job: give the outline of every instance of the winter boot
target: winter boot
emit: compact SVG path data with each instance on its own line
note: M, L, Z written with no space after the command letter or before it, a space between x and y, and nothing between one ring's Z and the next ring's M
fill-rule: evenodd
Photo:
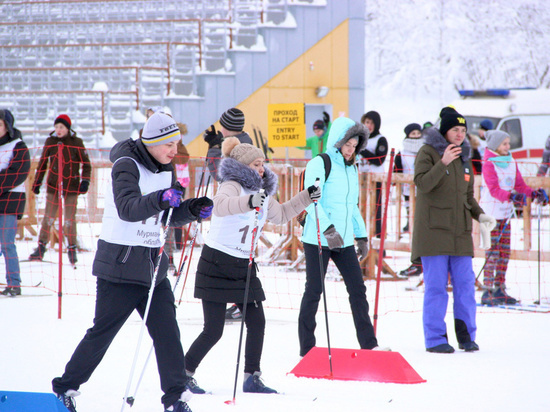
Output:
M75 245L70 245L72 246L68 246L67 251L69 262L73 265L77 263L77 246Z
M46 243L39 241L38 246L33 253L29 256L29 260L32 261L42 261L47 248L46 247Z
M181 395L179 400L172 405L165 409L165 412L192 412L190 408L187 403L187 401L189 401L192 396L192 394L189 390L185 390Z
M408 268L399 272L398 276L406 278L411 277L418 276L423 273L423 268L421 264L420 265L414 264L410 264L412 265Z
M473 341L469 341L471 342L459 343L459 349L463 350L466 352L470 352L479 351L479 347L477 343Z
M495 300L495 298L499 300L501 305L502 304L509 305L514 305L518 304L519 301L517 299L510 296L506 293L504 284L502 285L496 289L493 293L493 297Z
M20 295L21 295L21 287L11 287L7 286L1 293L0 291L0 294L5 296L14 297Z
M427 352L436 353L446 353L444 354L450 353L454 353L455 349L450 345L448 343L445 343L429 348L426 349Z
M195 379L186 371L188 377L188 381L185 385L185 389L190 391L191 393L196 394L205 394L206 392L205 390L198 386L198 385Z
M243 392L254 393L263 393L268 394L279 393L273 389L266 386L263 382L260 377L262 372L257 371L253 374L245 373L244 375Z
M481 304L483 305L492 306L497 305L502 303L503 302L499 299L494 298L493 293L491 290L487 290L483 292L481 299Z
M80 395L80 392L73 390L69 390L62 394L56 394L58 399L60 400L62 404L66 407L69 412L76 412L76 403L74 399L76 396Z
M227 321L237 321L242 319L242 314L237 305L232 305L231 307L226 310L225 319Z

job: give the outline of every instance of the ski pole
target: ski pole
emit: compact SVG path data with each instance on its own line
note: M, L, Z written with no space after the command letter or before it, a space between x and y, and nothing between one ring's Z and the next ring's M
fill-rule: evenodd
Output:
M166 227L162 234L162 244L160 248L152 279L145 310L142 320L139 336L133 361L127 385L122 405L121 412L124 410L126 403L132 406L134 402L134 397L128 397L133 376L137 362L140 347L147 319L151 304L156 281L161 262L168 230L169 230L170 221L172 216L173 208L170 206L166 222Z
M540 294L541 280L540 272L541 256L540 241L541 225L541 213L542 205L539 201L538 210L538 249L537 253L538 273L538 297L537 301L534 302L534 304L539 305L541 300Z
M146 359L139 378L134 391L134 395L128 398L129 401L131 398L131 404L132 406L139 389L147 367L150 358L153 352L154 346L152 344ZM187 257L190 255L187 252L182 262L180 262L180 266L178 270L176 280L174 285L172 289L172 293L175 293L180 279L183 267L187 261ZM199 227L202 221L200 217L197 220L197 225L193 236L189 246L192 254ZM187 271L184 283L183 289L184 289L188 271ZM180 304L181 302L181 296L180 298Z
M380 241L378 262L377 275L375 299L375 304L373 318L373 327L375 335L376 335L377 322L378 318L378 311L379 293L383 260L384 244L386 232L387 225L387 221L388 207L390 194L392 173L393 169L395 154L395 150L396 149L392 148L390 154L390 159L388 177L386 185L386 195L384 207L384 212L380 237Z
M199 217L196 224L194 234L191 241L190 246L182 262L180 262L180 266L178 269L176 281L174 288L174 293L179 282L183 268L188 260L191 261L197 236L199 231L199 227L203 220ZM181 293L178 302L178 307L181 303L189 271L190 265L187 265L186 273ZM205 190L203 196L207 196L208 188L210 181L211 175L209 175L207 179Z
M252 237L251 242L251 246L247 271L243 305L238 349L233 395L233 399L224 402L227 404L235 404L238 375L240 360L244 327L247 309L247 304L252 268L254 261L254 255L256 244L256 240L258 228L258 219L260 207L255 208L253 228L251 235ZM263 193L265 189L260 189L259 193Z
M323 299L325 320L327 336L327 344L329 365L330 377L332 377L333 373L331 351L330 338L328 316L328 312L326 294L325 284L324 280L325 276L325 271L323 261L322 247L321 240L320 224L318 210L318 200L313 200L314 206L317 231L319 262L320 275ZM316 178L314 185L318 187L320 183L320 178Z

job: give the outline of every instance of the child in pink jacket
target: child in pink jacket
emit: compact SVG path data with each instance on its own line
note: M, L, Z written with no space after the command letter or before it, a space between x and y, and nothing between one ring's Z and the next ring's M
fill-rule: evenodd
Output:
M484 154L484 162L482 171L483 183L480 205L486 213L497 218L497 225L491 232L491 248L485 252L487 261L484 271L484 284L487 289L482 296L481 303L488 306L503 304L517 304L518 300L506 294L505 277L510 256L510 220L515 206L523 207L527 195L541 202L546 202L548 198L544 189L532 190L524 181L516 163L510 153L510 136L502 131L490 130L486 133L487 143L487 149Z

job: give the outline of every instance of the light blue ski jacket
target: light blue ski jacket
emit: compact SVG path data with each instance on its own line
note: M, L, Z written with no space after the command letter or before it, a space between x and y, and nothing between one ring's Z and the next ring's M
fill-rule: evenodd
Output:
M324 160L318 156L309 161L306 167L304 179L304 187L309 187L315 183L316 178L320 178L320 186L322 190L322 196L317 205L320 227L322 247L328 245L323 233L332 223L344 241L344 247L354 246L354 238L367 238L367 233L364 220L360 213L358 205L359 193L358 171L355 165L346 165L339 149L349 138L357 137L359 141L356 150L356 155L362 149L368 137L368 132L364 126L348 118L340 117L333 122L327 142L327 153L330 157L331 163L331 170L328 178L325 182ZM317 245L317 228L315 214L315 205L311 204L306 209L308 213L301 240L305 243Z

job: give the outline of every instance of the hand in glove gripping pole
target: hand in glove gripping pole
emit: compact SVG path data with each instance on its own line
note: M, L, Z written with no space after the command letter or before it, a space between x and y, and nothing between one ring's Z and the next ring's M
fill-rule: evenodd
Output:
M513 203L516 208L520 208L524 206L525 204L526 198L525 194L521 193L519 193L511 192L509 198Z
M321 197L321 189L319 186L319 179L315 180L315 184L308 187L307 190L312 201L318 201Z
M205 196L197 198L191 200L189 207L190 212L194 215L201 219L205 219L211 216L212 211L213 207L213 201L209 198Z
M182 201L183 192L183 188L179 182L177 182L172 185L172 187L162 192L160 201L160 205L163 210L168 209L170 206L175 208L179 207Z
M532 193L532 199L535 200L543 206L547 205L549 201L549 199L548 195L544 189L540 188L541 189L535 190Z
M248 204L251 209L254 209L263 207L267 195L263 189L257 193L253 195L250 195L249 199Z
M367 255L369 250L368 240L365 236L364 238L356 238L357 246L357 252L359 256L360 261L364 259Z

